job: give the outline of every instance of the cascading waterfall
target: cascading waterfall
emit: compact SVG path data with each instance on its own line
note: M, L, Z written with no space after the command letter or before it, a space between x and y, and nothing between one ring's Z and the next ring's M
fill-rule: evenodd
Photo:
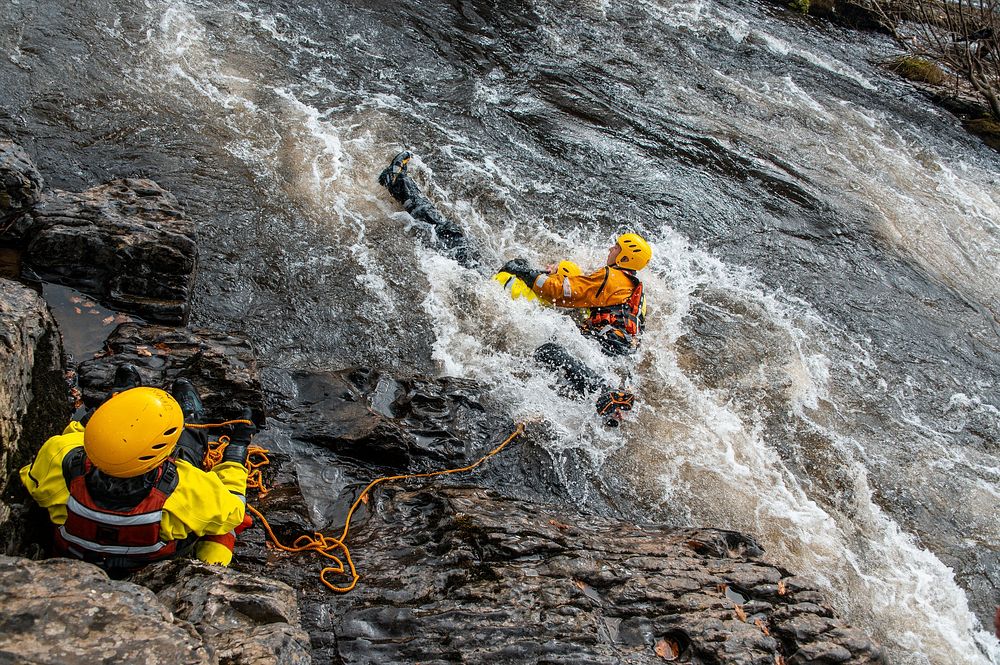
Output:
M881 640L896 664L1000 664L1000 645L978 621L997 573L986 570L999 545L996 384L996 345L1000 200L996 183L997 157L954 128L955 122L871 64L890 48L876 38L804 23L770 6L701 2L497 3L462 13L430 2L392 8L393 22L376 9L341 4L301 7L278 0L155 0L118 26L112 36L134 47L117 95L138 115L151 114L231 167L217 181L246 198L221 202L230 217L203 219L202 301L195 317L244 320L267 362L335 369L353 362L473 378L487 385L515 418L543 421L551 455L573 454L586 468L562 467L563 481L585 503L601 495L632 516L669 523L717 526L754 534L774 562L818 582L840 613ZM462 267L427 246L425 235L374 181L379 171L402 146L414 149L413 174L444 213L465 227L489 266L519 255L541 265L567 257L586 267L600 265L609 242L622 228L638 228L653 240L655 259L643 275L650 303L649 328L628 377L556 311L508 299L484 274ZM553 339L600 371L628 380L641 402L621 431L605 431L593 418L592 405L562 396L531 356L534 347ZM330 484L329 470L315 470L316 484Z

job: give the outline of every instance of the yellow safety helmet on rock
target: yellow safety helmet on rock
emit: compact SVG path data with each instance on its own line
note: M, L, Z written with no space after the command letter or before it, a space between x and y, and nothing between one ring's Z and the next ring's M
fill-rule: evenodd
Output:
M617 240L617 244L621 250L615 262L617 266L633 270L639 270L645 267L648 263L652 256L652 251L650 246L640 235L633 233L627 233L620 236Z
M184 418L180 405L170 394L160 389L148 387L136 387L119 393L110 398L95 411L86 425L84 433L84 450L90 461L103 472L114 477L128 478L140 475L160 465L172 452L183 430Z

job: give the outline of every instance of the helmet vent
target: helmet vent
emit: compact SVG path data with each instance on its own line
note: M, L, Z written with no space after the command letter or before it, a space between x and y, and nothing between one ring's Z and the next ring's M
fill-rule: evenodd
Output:
M164 436L170 436L176 432L178 428L174 427L169 429L164 432Z
M156 457L153 455L147 455L138 457L139 462L140 461L149 461L154 459Z
M160 450L164 448L169 444L165 442L160 442L162 443L155 444L150 447L154 450Z

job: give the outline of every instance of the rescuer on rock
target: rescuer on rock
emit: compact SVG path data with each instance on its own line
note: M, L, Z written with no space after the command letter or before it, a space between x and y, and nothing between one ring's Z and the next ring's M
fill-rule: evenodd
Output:
M93 562L115 577L122 577L150 563L190 552L206 563L228 565L232 558L236 532L244 524L247 476L246 453L256 427L240 422L231 426L230 441L221 459L209 472L201 469L208 439L202 431L185 428L185 422L194 423L204 418L203 404L190 381L177 378L170 393L142 385L137 368L126 363L116 370L112 395L82 422L71 421L62 434L45 441L33 462L20 470L21 481L38 504L47 509L54 528L55 554Z

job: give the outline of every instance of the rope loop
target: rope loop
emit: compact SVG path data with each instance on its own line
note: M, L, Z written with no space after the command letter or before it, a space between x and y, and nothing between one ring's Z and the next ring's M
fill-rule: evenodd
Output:
M525 424L519 423L511 434L501 443L474 463L463 467L424 473L404 474L376 478L368 484L353 503L346 517L343 529L339 538L318 533L300 535L289 545L284 545L275 534L270 524L260 511L248 503L246 507L260 522L275 548L290 553L312 552L333 562L322 568L319 575L321 583L334 592L347 593L354 589L360 579L346 543L353 516L360 504L367 502L369 492L379 483L418 478L427 478L470 471L498 453L524 432ZM268 450L252 445L248 449L247 467L248 473L247 489L258 489L260 497L269 493L263 483L262 469L271 462L267 456ZM210 441L204 462L204 467L207 471L220 461L224 450L231 440L223 434L217 441ZM215 424L185 425L189 427L206 428L222 427L237 423L250 423L244 419ZM327 579L327 573L349 577L347 585L338 585Z

